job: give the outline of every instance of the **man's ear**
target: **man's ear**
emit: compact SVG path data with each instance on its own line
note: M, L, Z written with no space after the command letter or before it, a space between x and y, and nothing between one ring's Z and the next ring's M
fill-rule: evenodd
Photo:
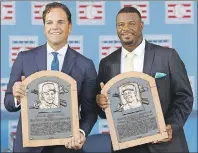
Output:
M144 22L142 21L141 20L140 27L141 25L141 30L143 30L144 26Z
M69 34L72 30L72 24L70 22L69 27Z

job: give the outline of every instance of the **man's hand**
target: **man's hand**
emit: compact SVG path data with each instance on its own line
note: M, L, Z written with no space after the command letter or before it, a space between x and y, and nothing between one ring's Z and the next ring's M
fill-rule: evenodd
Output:
M108 103L107 97L106 96L102 94L98 94L96 97L96 101L99 107L103 109L106 109L107 108L109 104ZM102 90L103 86L104 88L104 83L101 82L100 85Z
M71 139L70 140L66 145L65 143L65 147L69 149L74 149L75 150L82 149L82 147L84 144L86 139L84 135L82 134L84 133L79 132L79 136L75 138L74 137Z
M171 125L166 125L166 130L168 134L168 138L158 141L152 142L154 143L158 143L167 142L172 140L172 130Z
M25 80L25 76L22 76L21 79L21 81L15 82L12 89L13 91L13 95L18 101L20 104L20 98L24 96L25 96L25 85L21 83L23 82L20 82Z

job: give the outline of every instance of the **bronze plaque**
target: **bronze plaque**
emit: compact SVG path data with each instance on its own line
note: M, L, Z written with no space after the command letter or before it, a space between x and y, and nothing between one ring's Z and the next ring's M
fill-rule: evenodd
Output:
M79 124L78 111L77 92L76 81L68 75L58 71L41 71L31 75L22 82L26 87L26 96L21 99L22 124L23 142L23 147L51 146L49 145L63 145L68 142L70 138L79 134Z
M143 73L135 72L126 72L128 73L123 73L113 78L106 84L102 90L102 93L107 96L108 100L110 104L108 108L105 110L109 126L111 138L114 150L118 150L155 141L164 139L168 137L160 103L160 102L156 86L155 79L148 75Z

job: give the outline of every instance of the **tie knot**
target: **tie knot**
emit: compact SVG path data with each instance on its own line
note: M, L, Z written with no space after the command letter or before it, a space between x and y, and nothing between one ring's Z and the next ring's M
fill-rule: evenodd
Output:
M57 58L58 53L56 52L51 52L54 57Z
M135 54L130 52L130 54L129 52L126 56L126 59L134 59L132 58L136 55Z

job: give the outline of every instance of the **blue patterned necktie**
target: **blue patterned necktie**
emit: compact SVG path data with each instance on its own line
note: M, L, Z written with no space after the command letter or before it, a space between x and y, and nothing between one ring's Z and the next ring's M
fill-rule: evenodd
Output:
M51 64L51 70L59 71L59 61L57 55L59 54L56 52L52 52L52 54L54 57Z

